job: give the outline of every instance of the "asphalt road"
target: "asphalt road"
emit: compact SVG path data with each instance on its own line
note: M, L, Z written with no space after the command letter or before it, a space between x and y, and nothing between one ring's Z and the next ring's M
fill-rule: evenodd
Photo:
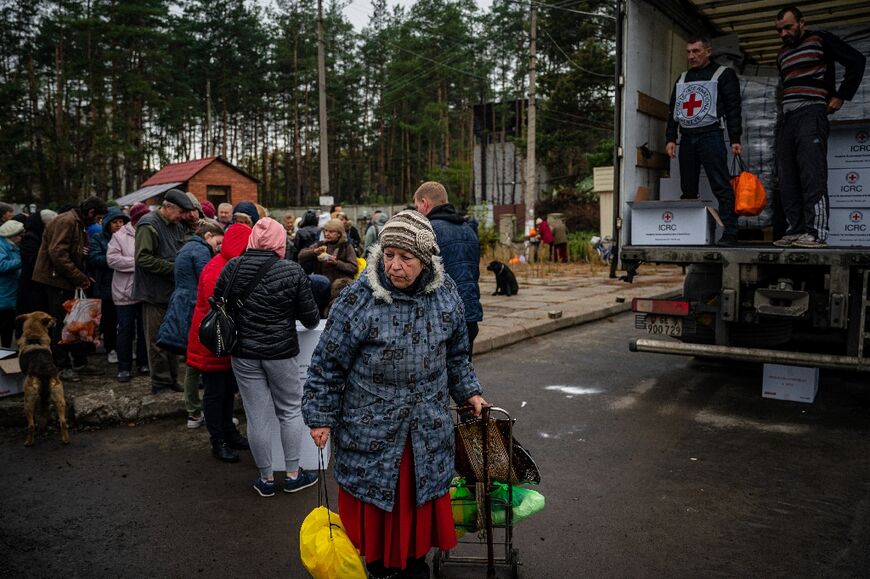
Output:
M626 343L636 332L629 314L552 335L479 357L475 363L489 401L510 410L517 419L515 434L537 460L544 478L539 490L547 496L547 509L516 526L515 541L526 578L612 577L827 577L866 576L870 570L870 394L858 376L825 371L815 405L761 399L761 366L702 362L681 358L628 352ZM24 431L0 431L0 575L20 577L197 577L306 576L299 562L297 539L301 519L317 504L315 490L263 500L249 486L256 474L249 456L237 465L223 465L209 457L205 432L187 430L183 423L162 422L141 426L73 433L73 444L62 448L56 432L38 440L35 449L23 448ZM447 578L485 577L483 568L446 567Z

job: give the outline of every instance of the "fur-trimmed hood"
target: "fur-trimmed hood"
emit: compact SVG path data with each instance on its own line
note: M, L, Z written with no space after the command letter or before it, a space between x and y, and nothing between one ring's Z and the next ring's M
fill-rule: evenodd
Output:
M364 282L370 287L375 298L388 303L393 303L394 293L398 294L398 291L392 292L384 286L378 271L383 269L383 249L380 244L375 244L371 248L366 268L363 274ZM430 294L444 285L445 277L444 267L440 256L432 256L432 262L431 266L432 278L418 291L423 293ZM426 269L420 275L425 275Z

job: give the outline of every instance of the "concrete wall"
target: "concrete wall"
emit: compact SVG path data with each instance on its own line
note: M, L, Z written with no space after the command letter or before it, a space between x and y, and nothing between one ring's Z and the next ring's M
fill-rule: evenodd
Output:
M508 205L524 203L524 198L526 159L512 142L488 143L484 148L478 140L473 152L474 198L476 204L487 202L499 205ZM548 175L545 167L539 163L536 173L537 188L539 195L548 188ZM485 159L481 158L485 150Z

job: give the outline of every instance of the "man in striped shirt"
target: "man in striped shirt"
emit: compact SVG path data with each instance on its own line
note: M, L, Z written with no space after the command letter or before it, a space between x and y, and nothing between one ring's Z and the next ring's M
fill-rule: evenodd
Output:
M778 247L825 248L828 233L827 144L829 129L828 115L836 112L855 95L863 76L866 57L836 36L827 32L808 30L798 7L790 6L779 11L776 18L776 29L784 45L778 54L777 61L782 84L782 117L777 131L776 152L781 205L788 223L786 235L774 242ZM842 83L836 88L835 63L842 65L846 71Z

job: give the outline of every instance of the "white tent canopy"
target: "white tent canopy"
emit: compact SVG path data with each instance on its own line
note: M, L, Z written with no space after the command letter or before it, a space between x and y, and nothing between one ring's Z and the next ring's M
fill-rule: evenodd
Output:
M136 203L145 201L168 190L181 185L181 182L168 183L153 185L141 188L122 197L114 199L118 206L130 206Z

